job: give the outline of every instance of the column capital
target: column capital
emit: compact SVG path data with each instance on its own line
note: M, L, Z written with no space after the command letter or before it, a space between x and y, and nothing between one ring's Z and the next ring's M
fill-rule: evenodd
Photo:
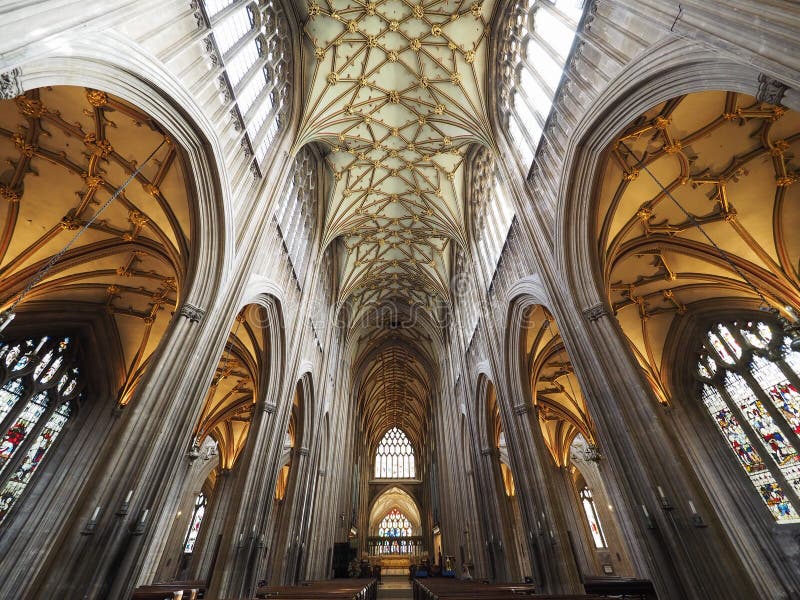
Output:
M582 312L585 318L591 322L595 322L599 320L604 317L608 317L608 311L605 305L601 302L585 309Z
M179 311L179 316L188 318L190 322L194 323L198 322L204 318L206 310L188 303L184 303L181 307Z
M524 415L532 412L532 404L528 403L518 405L514 406L513 409L514 414L518 415Z
M492 448L487 447L481 449L480 453L485 456L488 455L492 454L493 450Z
M23 92L19 79L21 73L20 69L16 68L5 72L0 73L0 99L12 99L22 94Z
M264 403L263 406L262 410L268 414L272 414L275 413L276 409L277 408L275 404L268 403Z
M755 96L758 101L776 105L780 105L788 86L781 82L763 73L758 76L759 87Z
M297 449L297 451L298 455L305 456L307 456L309 453L309 449L306 447L301 447Z

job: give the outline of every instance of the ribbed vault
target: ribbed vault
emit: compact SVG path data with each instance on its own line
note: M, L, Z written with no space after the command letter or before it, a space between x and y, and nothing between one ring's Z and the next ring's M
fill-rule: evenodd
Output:
M126 379L120 382L120 404L128 403L176 308L189 270L191 224L191 211L186 174L180 152L151 117L129 104L102 91L73 87L55 87L32 90L13 100L0 100L0 189L2 228L0 235L0 301L6 309L40 269L52 259L160 143L160 149L126 189L54 265L45 278L32 289L19 309L24 310L27 302L61 303L63 311L78 302L110 314L116 326L116 339L106 340L125 354Z
M551 314L542 305L533 305L526 311L524 324L523 349L534 403L538 408L539 421L545 441L557 465L564 466L569 462L570 447L576 435L580 432L590 442L594 439L592 422L580 386L556 324Z
M484 79L490 3L444 0L415 3L405 1L311 0L301 8L307 17L305 32L310 45L308 95L296 146L317 140L329 149L327 159L334 176L334 187L326 215L325 243L342 238L340 300L351 299L357 307L379 304L387 298L399 298L412 305L431 307L435 302L449 300L449 243L465 241L462 193L463 157L470 143L492 144L485 108Z
M260 388L267 380L271 351L269 329L263 325L269 321L264 309L256 305L249 305L237 316L208 392L195 434L198 445L209 435L218 443L221 468L232 468L245 443L252 419L253 408Z
M691 94L660 104L632 123L610 147L597 198L597 246L605 291L619 321L652 386L663 402L670 401L662 351L674 323L697 308L713 305L719 308L757 297L745 277L761 291L768 307L800 309L800 239L795 233L800 230L800 114L758 101L749 96L722 91ZM677 205L644 169L649 169L681 206ZM701 225L713 244L698 230L693 221Z

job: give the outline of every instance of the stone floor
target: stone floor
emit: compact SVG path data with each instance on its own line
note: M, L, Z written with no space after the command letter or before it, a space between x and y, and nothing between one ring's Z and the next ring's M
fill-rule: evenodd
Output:
M381 583L378 588L378 600L390 599L401 600L412 600L412 588L407 576L384 576Z

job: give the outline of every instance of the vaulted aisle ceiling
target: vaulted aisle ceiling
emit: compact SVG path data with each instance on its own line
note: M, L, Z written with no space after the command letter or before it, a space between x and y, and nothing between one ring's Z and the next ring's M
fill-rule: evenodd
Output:
M327 157L335 181L326 216L325 243L343 239L340 300L352 300L357 308L378 305L388 300L430 307L438 301L449 302L450 244L466 240L463 208L463 163L466 150L472 143L492 144L484 88L490 3L451 0L358 2L353 0L308 0L302 8L307 19L305 33L310 44L306 104L295 148L316 140L329 150Z

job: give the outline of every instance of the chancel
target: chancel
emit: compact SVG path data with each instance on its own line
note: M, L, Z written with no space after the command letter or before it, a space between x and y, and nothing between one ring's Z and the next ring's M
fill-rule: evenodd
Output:
M800 599L800 6L793 0L140 0L63 2L0 2L0 598L102 600L384 599L637 598L668 600Z

